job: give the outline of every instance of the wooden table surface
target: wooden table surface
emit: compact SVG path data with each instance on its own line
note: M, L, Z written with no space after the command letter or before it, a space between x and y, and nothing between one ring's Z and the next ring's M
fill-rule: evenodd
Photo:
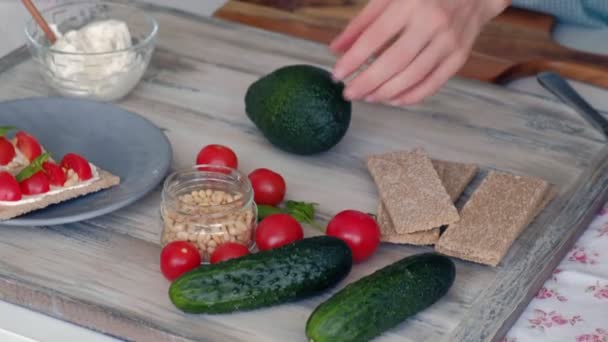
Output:
M475 43L468 60L458 74L459 76L494 83L501 83L527 76L532 76L541 71L553 71L561 73L565 77L603 87L608 87L608 57L603 55L588 53L568 48L557 43L550 36L555 21L551 16L513 8L512 7L485 26ZM230 0L213 15L216 17L322 43L329 43L364 6L369 0Z
M228 144L239 154L243 173L258 167L268 167L283 174L289 185L288 198L320 203L319 220L325 220L347 207L374 213L379 195L365 167L364 158L373 153L424 147L434 158L476 163L485 171L495 169L545 178L559 187L559 195L536 221L523 232L499 267L493 268L456 260L457 280L447 296L435 305L383 335L378 341L499 341L604 201L608 182L608 153L603 138L573 111L561 104L474 81L455 79L423 105L405 109L360 103L354 103L352 124L344 140L327 154L305 157L286 154L270 146L244 114L244 95L251 82L279 67L290 64L305 63L328 67L335 61L324 46L223 21L213 20L152 6L144 6L160 23L158 46L147 74L135 91L117 104L149 119L165 130L174 150L173 169L191 165L200 147L210 143ZM402 257L429 250L425 248L384 244L370 260L357 266L337 288L310 299L250 312L213 316L184 314L172 306L167 295L168 284L159 271L160 236L159 189L135 204L108 215L80 223L50 227L6 227L0 230L0 298L127 341L305 341L304 323L314 308L335 290ZM50 95L26 49L20 49L0 60L0 100ZM307 236L317 231L306 228Z

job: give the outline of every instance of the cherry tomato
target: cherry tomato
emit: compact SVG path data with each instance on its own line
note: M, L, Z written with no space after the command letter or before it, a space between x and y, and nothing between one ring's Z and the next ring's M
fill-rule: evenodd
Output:
M160 256L160 267L163 274L168 280L173 281L183 274L201 265L201 256L196 246L191 243L184 241L175 241L166 245L163 249Z
M21 181L20 184L21 192L25 195L33 195L45 193L50 190L50 181L48 175L43 171L38 171L30 177L26 179Z
M196 165L216 165L236 169L238 168L238 160L236 155L233 150L225 146L216 144L212 144L204 147L200 150L197 156L196 161Z
M355 262L360 262L371 256L377 248L380 242L380 231L377 223L369 214L354 210L346 210L339 213L330 220L327 227L326 234L332 236L339 238L346 242L350 248Z
M80 180L87 180L92 178L92 171L90 166L87 160L81 156L74 153L67 153L63 158L61 162L61 167L68 169L72 169L78 176Z
M17 142L16 143L17 147L26 158L30 161L32 161L42 153L42 149L36 138L22 131L18 131L16 135Z
M286 189L286 183L281 175L268 169L262 168L255 170L248 175L254 191L254 201L258 204L275 206L281 203L285 197Z
M249 249L245 246L241 244L233 242L227 242L217 247L212 254L210 258L210 263L213 264L217 263L231 259L240 257L249 254Z
M22 194L19 183L16 180L9 172L5 171L0 171L0 201L17 201L22 198Z
M10 163L14 158L16 154L13 146L10 141L3 137L0 137L0 165L6 165Z
M303 230L299 222L291 216L287 214L280 213L268 216L262 220L259 224L255 234L256 243L259 249L263 251L276 248L294 242L303 238Z
M47 175L50 181L50 184L54 186L63 186L66 181L66 175L63 168L55 163L47 161L42 164L43 168Z

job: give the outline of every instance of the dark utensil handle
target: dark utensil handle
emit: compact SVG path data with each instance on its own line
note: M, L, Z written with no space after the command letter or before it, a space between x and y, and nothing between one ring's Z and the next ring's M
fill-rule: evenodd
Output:
M583 116L591 125L602 131L605 136L608 137L608 120L605 118L597 111L570 86L562 77L555 73L551 72L542 72L537 75L538 82L562 101L570 106Z

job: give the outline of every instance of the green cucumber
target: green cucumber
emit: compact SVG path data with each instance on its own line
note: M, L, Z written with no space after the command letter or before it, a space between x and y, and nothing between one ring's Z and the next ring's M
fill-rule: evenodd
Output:
M404 258L361 279L348 285L314 310L306 323L306 334L310 342L347 342L369 341L433 304L447 293L455 280L455 265L449 258L433 253L425 253Z
M300 240L279 248L252 254L216 264L202 266L183 275L172 283L169 290L169 298L177 308L188 313L202 313L213 314L255 309L310 297L333 286L343 279L350 272L352 265L352 254L347 244L339 239L327 236L318 236Z

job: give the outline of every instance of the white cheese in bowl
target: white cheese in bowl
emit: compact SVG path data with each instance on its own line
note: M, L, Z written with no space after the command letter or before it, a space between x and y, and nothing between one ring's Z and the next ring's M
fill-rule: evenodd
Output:
M132 38L126 23L118 20L103 20L90 23L77 30L71 30L63 34L58 29L53 23L50 28L55 32L57 40L51 47L52 51L48 55L46 61L49 70L53 75L52 79L60 89L77 93L88 93L100 98L113 98L138 82L145 67L145 63L132 48Z

